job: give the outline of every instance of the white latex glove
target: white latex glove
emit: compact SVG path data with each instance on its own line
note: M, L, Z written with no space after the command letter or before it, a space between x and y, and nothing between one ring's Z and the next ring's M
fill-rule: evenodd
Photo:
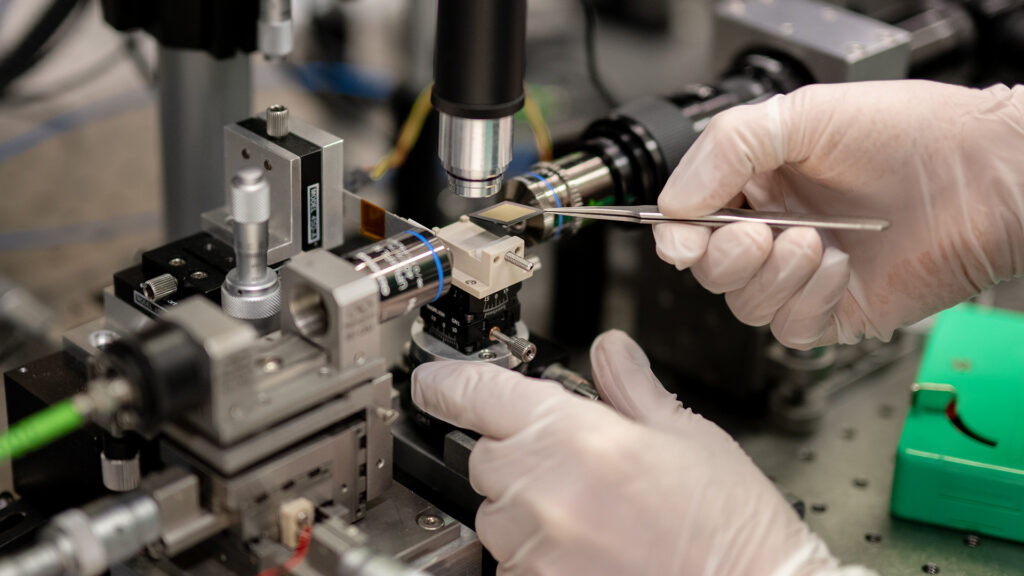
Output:
M614 407L573 396L555 382L530 379L517 373L482 363L439 362L422 365L413 372L413 401L422 409L443 420L483 434L469 458L470 481L476 491L487 498L478 511L475 524L480 539L499 562L498 574L593 576L754 575L871 574L860 568L842 569L774 487L726 432L680 405L657 381L641 348L623 333L614 331L599 336L591 351L595 382L603 399Z
M978 90L924 81L899 81L809 86L759 104L734 108L716 116L675 170L659 198L659 209L673 217L697 216L745 202L755 209L882 217L893 221L886 233L840 232L819 234L809 229L789 229L775 237L765 225L743 223L728 225L712 233L704 227L659 224L654 231L660 257L680 269L691 267L696 278L713 293L726 293L726 301L737 318L750 325L771 324L772 333L785 345L802 349L833 343L853 343L865 336L888 340L895 329L955 304L1000 281L1024 272L1024 86Z

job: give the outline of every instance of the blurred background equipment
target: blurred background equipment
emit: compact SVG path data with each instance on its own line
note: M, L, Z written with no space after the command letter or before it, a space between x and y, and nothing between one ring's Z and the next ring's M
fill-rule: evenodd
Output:
M960 320L994 334L1016 318L991 307L1024 309L1019 282L979 296L978 308L945 312L923 353L922 326L896 334L894 341L793 351L734 319L722 299L656 258L649 231L540 212L524 219L487 211L504 199L542 209L653 204L672 170L716 113L815 83L921 77L977 86L1020 78L1024 3L945 0L819 2L812 0L579 0L201 0L0 2L0 157L0 177L9 187L0 204L0 363L5 367L0 424L0 575L116 574L492 574L496 566L472 530L479 498L468 483L468 457L476 436L420 413L410 401L409 374L417 364L442 358L489 362L548 379L591 401L599 396L587 373L589 342L603 329L620 328L637 336L673 393L729 430L840 558L890 573L936 570L986 575L1024 564L1024 548L1011 541L1014 512L991 512L994 502L962 479L978 470L949 461L935 469L921 451L1013 469L1016 463L987 457L1015 445L992 410L1013 407L973 374L989 362ZM960 487L953 495L931 491L936 473ZM936 514L962 504L964 514Z

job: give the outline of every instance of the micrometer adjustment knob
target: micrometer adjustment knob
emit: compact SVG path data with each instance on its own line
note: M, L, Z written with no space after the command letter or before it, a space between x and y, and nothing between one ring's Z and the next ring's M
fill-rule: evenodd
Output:
M229 193L231 214L233 218L233 244L235 255L235 267L226 274L221 293L221 304L224 311L232 317L245 320L258 321L275 317L279 311L281 286L275 271L268 267L269 222L271 213L271 197L269 185L262 169L255 167L246 167L239 171L231 180Z
M233 220L238 223L245 224L256 224L270 221L270 189L262 169L255 167L246 167L236 173L231 181L230 192L230 207Z

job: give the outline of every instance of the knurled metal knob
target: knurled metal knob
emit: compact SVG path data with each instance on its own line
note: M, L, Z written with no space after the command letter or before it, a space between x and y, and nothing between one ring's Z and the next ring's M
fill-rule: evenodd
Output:
M139 453L137 453L132 457L125 459L117 459L109 458L105 453L101 453L101 468L103 485L108 489L115 492L126 492L136 489L139 485L141 478Z
M248 167L239 171L231 180L230 195L231 211L233 219L233 244L235 255L235 267L227 273L221 288L221 305L223 310L232 317L247 320L260 320L275 317L280 308L280 294L281 286L276 272L267 266L271 192L262 168Z
M271 201L269 185L266 180L264 171L256 167L247 167L239 171L232 179L230 189L230 208L233 220L238 223L247 224L255 224L269 221L271 212L270 205Z
M145 297L152 302L156 302L173 295L177 292L178 286L178 281L172 274L163 274L145 281L142 286Z
M280 284L276 277L268 281L266 287L245 287L241 289L232 287L227 283L222 286L221 299L222 308L228 315L241 320L258 320L271 317L279 312L281 303Z
M523 338L506 335L500 331L499 327L495 326L489 333L490 340L500 342L506 345L512 355L525 363L529 363L536 357L537 349L533 343Z
M268 107L266 111L266 117L267 135L272 138L282 138L288 135L290 131L289 126L289 111L285 106L276 104Z

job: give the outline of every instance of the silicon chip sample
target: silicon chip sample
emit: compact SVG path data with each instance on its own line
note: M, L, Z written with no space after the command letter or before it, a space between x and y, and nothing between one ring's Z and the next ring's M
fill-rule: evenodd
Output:
M361 215L360 222L360 233L366 237L375 240L380 240L384 238L386 234L386 211L383 209L365 200L360 200Z
M469 215L472 221L488 229L498 228L507 230L536 216L543 214L543 210L509 201L504 201Z

